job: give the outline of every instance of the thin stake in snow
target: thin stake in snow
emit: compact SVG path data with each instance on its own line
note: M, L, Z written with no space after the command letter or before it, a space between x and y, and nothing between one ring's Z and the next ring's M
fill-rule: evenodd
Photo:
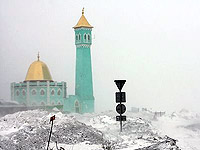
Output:
M50 118L50 124L52 121L51 128L48 142L47 149L48 150L51 136L53 125L53 120L55 120L55 115L51 117Z

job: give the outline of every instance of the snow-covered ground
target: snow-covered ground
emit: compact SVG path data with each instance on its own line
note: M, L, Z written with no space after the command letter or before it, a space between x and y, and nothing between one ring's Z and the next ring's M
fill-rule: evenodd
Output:
M50 127L51 125L48 119L54 114L56 117L54 124L50 147L56 150L56 142L58 143L58 147L62 147L66 150L98 150L109 149L132 150L136 149L147 150L178 150L179 148L183 150L200 150L200 115L184 110L177 113L162 115L164 116L155 118L153 113L149 111L144 111L136 113L128 112L126 113L127 121L123 123L123 132L119 134L119 122L114 121L117 114L113 111L109 111L100 113L86 114L81 115L79 114L64 114L60 112L49 112L41 110L30 110L7 115L0 118L0 150L13 150L17 149L28 150L42 150L46 149Z
M158 118L158 120L153 122L154 126L159 130L161 134L165 134L178 140L177 145L183 150L200 150L200 115L196 113L188 111L184 109L177 113L175 113L175 112L169 115L161 116L163 117Z

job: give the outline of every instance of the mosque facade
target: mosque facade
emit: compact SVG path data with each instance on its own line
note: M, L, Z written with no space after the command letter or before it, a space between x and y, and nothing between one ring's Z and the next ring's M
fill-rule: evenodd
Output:
M82 15L77 24L73 27L75 32L76 57L75 95L67 95L67 82L58 82L53 80L50 73L49 69L45 63L40 60L39 53L37 60L32 63L29 68L25 79L23 82L15 83L11 83L11 100L16 101L20 104L29 107L35 107L33 106L39 107L52 108L56 107L66 112L86 113L90 113L94 112L94 106L93 85L92 74L91 51L90 47L92 43L92 26L88 22L84 15L84 8L82 11Z

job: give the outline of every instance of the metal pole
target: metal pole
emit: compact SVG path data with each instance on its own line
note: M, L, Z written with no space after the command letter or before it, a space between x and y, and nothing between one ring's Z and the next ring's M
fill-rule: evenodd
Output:
M48 150L50 141L52 131L53 123L53 119L52 121L51 128L49 138L48 142L47 149Z
M122 132L122 115L120 113L120 132ZM121 102L120 103L121 105ZM121 108L122 110L122 107Z
M122 114L120 112L120 132L122 132ZM121 110L122 112L122 108L121 101L122 100L121 93L121 89L120 92L120 104Z

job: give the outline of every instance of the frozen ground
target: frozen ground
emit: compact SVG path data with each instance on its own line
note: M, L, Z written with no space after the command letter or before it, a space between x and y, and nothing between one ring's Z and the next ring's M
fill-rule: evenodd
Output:
M161 116L163 117L158 118L158 120L153 122L154 126L156 126L160 133L165 134L178 140L177 145L183 150L200 150L200 115L193 112L190 112L184 109L177 113L175 113L175 112L169 115Z
M183 150L200 150L200 115L184 110L180 112L155 118L153 113L148 111L136 113L128 112L126 113L127 121L123 123L123 132L119 134L119 122L115 122L116 113L112 111L90 114L78 115L80 114L63 114L60 112L49 112L41 110L33 110L31 111L27 111L19 112L5 116L0 118L0 150L13 150L17 149L26 150L44 150L46 147L50 128L49 117L55 114L56 118L54 124L50 147L56 150L56 146L55 142L58 142L58 147L62 147L66 150L102 150L107 148L125 150L132 150L136 149L147 150L177 150L180 148Z

